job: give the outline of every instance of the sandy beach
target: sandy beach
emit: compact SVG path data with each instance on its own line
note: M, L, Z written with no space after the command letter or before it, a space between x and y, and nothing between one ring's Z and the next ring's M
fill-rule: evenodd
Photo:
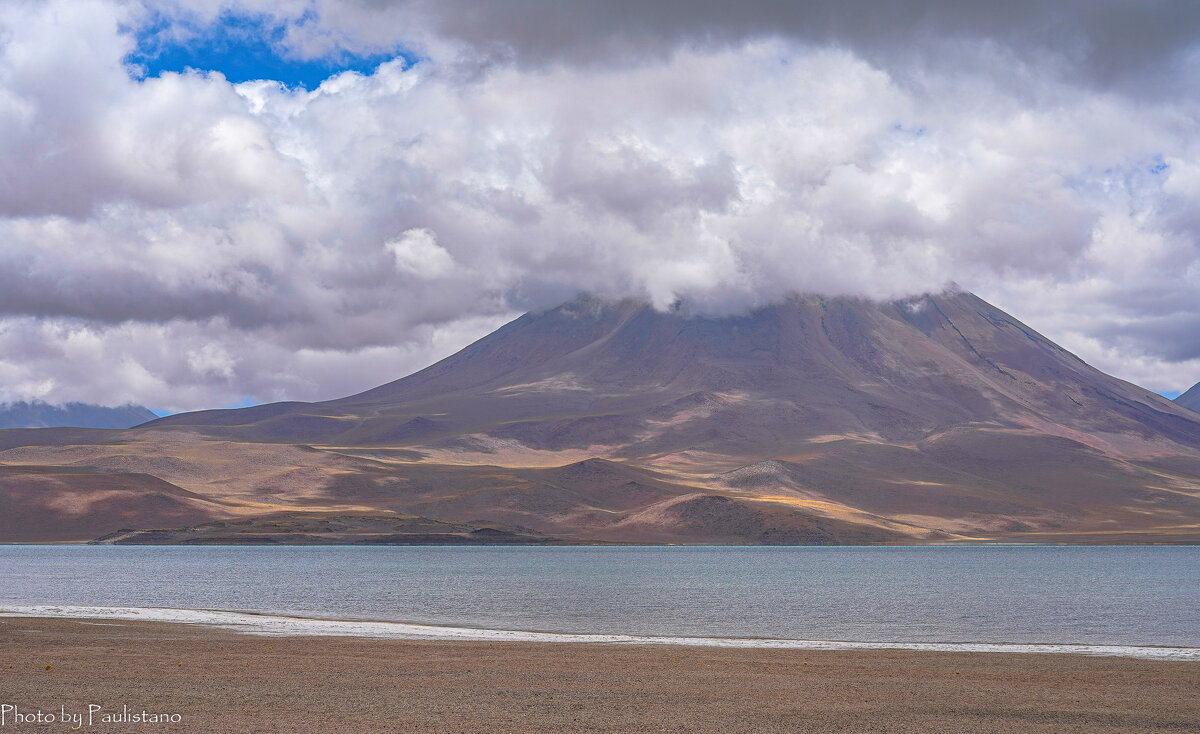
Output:
M85 731L290 732L918 732L1200 732L1200 664L1075 655L947 653L896 651L810 651L532 643L432 642L325 637L261 637L178 624L11 618L0 620L0 705L6 706L5 731L64 731L64 721L14 724L12 715L83 716ZM120 723L100 723L102 715L116 716Z

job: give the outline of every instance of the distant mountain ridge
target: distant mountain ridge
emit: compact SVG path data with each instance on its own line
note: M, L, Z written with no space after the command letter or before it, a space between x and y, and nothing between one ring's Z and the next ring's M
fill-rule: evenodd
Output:
M26 519L8 531L27 539L77 539L81 525L61 509L104 498L91 538L122 530L122 538L220 539L227 520L299 512L360 517L379 512L557 542L814 544L988 541L1051 542L1195 542L1200 539L1200 415L1151 392L1100 372L1010 315L969 293L949 292L886 302L842 297L798 296L739 315L710 316L659 310L636 300L609 302L584 295L547 311L528 313L425 370L353 396L319 403L284 403L174 415L104 436L67 431L0 432L0 494L18 498ZM288 535L253 526L273 543ZM111 493L114 486L126 487L126 501ZM142 505L158 513L138 518Z
M1193 411L1200 412L1200 383L1197 383L1188 390L1175 398L1174 402Z
M90 428L119 429L131 428L160 417L143 406L129 404L117 407L108 407L77 402L55 405L40 401L0 403L0 429L19 428L71 427Z

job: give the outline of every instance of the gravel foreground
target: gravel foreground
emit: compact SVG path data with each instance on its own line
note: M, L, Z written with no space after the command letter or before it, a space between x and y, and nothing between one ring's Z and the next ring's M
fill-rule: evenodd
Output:
M72 729L82 717L80 732L672 732L1136 732L1200 732L1200 663L1063 655L889 651L814 651L543 643L434 642L325 637L260 637L179 624L11 618L0 620L0 731L60 732ZM15 713L32 719L14 723Z

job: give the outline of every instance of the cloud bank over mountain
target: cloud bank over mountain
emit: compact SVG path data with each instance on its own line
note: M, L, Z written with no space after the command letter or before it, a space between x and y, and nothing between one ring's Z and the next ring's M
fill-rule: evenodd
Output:
M53 0L0 6L0 167L10 174L0 178L0 400L138 402L171 411L270 399L326 399L394 379L454 350L523 310L552 306L581 290L721 313L767 303L796 291L888 299L956 284L981 294L1107 371L1157 390L1182 390L1200 378L1200 134L1200 11L1183 2L1009 3L1002 11L983 3L774 3L312 2ZM310 91L268 80L232 83L213 67L148 75L130 60L247 18L268 29L280 57L306 59L387 53L395 57L369 74L341 72Z

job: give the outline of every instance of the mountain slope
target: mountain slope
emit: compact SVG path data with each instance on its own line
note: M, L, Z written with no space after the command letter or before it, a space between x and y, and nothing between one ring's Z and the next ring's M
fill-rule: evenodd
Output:
M1200 412L1200 382L1185 392L1175 398L1174 402L1190 410Z
M170 416L112 437L31 432L1 443L0 462L45 465L71 457L73 467L146 473L220 503L230 518L273 512L384 512L561 539L648 542L842 543L1015 538L1072 542L1200 539L1200 416L1151 392L1097 371L1019 321L969 293L947 293L885 303L846 298L797 297L735 317L657 311L635 300L609 304L584 295L546 312L528 314L425 370L357 395L321 403L288 403Z

